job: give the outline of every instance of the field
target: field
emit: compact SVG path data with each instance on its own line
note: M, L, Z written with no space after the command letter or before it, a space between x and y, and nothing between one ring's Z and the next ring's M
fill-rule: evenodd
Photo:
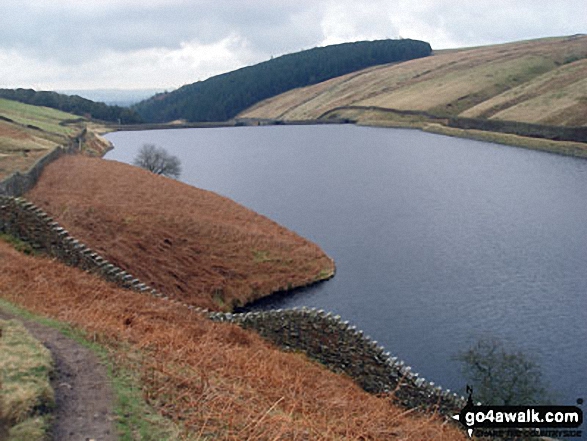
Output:
M47 166L37 185L26 197L45 210L77 238L115 264L167 295L190 304L215 310L227 310L276 291L304 285L332 276L335 264L320 248L272 221L224 197L125 164L80 156L67 156Z
M37 160L55 147L69 143L69 137L81 132L81 128L76 126L65 126L60 124L63 120L80 119L77 116L48 108L28 105L0 98L0 179L4 179L15 171L25 172Z
M86 128L87 132L84 137L82 148L90 154L99 155L109 147L108 143L96 134L104 128L84 120L78 116L45 107L29 105L0 98L0 181L17 171L24 173L39 159L58 146L67 145Z
M240 117L292 120L318 119L328 114L333 115L340 106L373 106L389 109L424 111L440 117L453 117L457 116L500 119L542 124L566 126L587 126L587 36L575 36L527 41L475 48L437 52L432 56L402 63L371 68L312 86L295 90L267 100L241 113ZM369 115L359 116L360 122L369 122Z
M395 439L408 440L464 440L465 436L451 424L444 423L438 417L418 414L394 406L389 396L374 396L362 391L349 378L332 373L298 353L286 353L276 349L255 334L229 324L215 324L178 305L135 292L120 289L91 275L42 257L23 255L0 240L0 297L38 314L57 319L84 331L89 338L107 347L111 357L121 367L131 368L141 380L144 397L157 411L183 428L183 434L172 439L219 440L369 440Z

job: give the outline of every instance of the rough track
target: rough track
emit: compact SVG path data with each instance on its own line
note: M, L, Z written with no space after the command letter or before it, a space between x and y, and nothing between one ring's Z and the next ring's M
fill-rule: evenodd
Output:
M16 319L22 322L32 335L36 338L51 351L55 365L55 373L51 383L55 391L56 407L54 414L55 419L51 432L51 438L55 441L75 441L84 440L107 441L115 441L116 437L113 408L114 396L106 369L93 352L76 342L66 337L57 330L32 321L12 316L0 310L0 319Z

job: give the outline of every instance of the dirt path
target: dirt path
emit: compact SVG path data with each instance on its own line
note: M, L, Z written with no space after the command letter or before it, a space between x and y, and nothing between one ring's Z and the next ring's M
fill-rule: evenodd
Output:
M116 441L113 407L114 395L108 378L106 369L91 351L52 328L34 322L9 315L0 310L0 319L16 319L22 322L32 335L45 345L51 351L55 364L55 374L51 384L55 391L56 407L54 424L51 431L53 441L83 441L87 440L104 441Z

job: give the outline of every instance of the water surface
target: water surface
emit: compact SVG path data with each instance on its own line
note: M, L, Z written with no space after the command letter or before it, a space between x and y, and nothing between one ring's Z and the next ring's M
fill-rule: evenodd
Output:
M456 362L451 358L482 336L494 336L535 355L561 404L574 404L577 397L587 398L587 297L587 161L551 154L407 130L380 129L349 126L288 126L278 127L191 129L112 133L106 137L117 146L106 158L131 162L142 143L156 143L181 158L184 170L181 181L225 195L267 216L319 244L338 264L335 278L310 290L258 306L263 308L305 306L329 309L358 326L425 377L453 390L465 387Z

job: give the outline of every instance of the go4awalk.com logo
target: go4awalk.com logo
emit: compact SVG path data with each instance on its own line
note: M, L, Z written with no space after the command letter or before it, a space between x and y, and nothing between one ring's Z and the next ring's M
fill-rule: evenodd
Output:
M544 406L540 405L526 406L494 406L474 405L472 398L472 389L467 388L469 397L466 405L459 414L453 416L453 418L463 424L470 438L474 432L476 436L490 437L517 436L546 436L555 438L560 437L582 437L582 432L579 428L583 422L583 412L578 406ZM582 404L582 400L578 400L578 404Z

